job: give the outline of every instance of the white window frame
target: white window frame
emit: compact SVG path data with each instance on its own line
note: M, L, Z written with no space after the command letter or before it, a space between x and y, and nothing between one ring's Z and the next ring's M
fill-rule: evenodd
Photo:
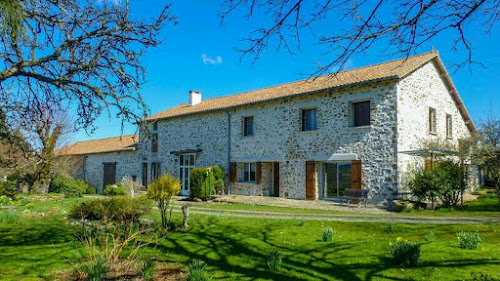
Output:
M178 179L181 184L181 191L189 191L190 189L190 171L194 168L196 167L196 155L193 153L187 153L183 154L179 154L178 157L178 170L177 168L178 175ZM193 156L193 163L191 164L189 160L187 164L186 165L185 161L181 162L181 155L183 159L185 159L187 155L189 157ZM186 176L185 170L188 169L187 186L185 186Z
M437 133L437 111L435 108L431 107L429 107L428 112L428 130L429 134L436 135Z
M257 172L256 169L256 162L244 162L243 164L242 162L243 168L243 176L242 174L241 182L251 183L255 183L256 181ZM251 175L252 165L254 168L254 179L252 182ZM246 174L248 177L248 179L245 179Z
M446 114L446 137L449 139L453 138L453 118L451 114Z

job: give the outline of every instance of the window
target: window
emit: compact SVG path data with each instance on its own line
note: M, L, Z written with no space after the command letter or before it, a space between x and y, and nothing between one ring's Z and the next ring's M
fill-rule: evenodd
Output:
M370 101L362 101L364 102L360 102L352 103L353 123L352 121L353 127L369 126L371 124L370 107Z
M244 117L243 122L244 127L243 130L243 136L253 136L253 129L254 117L252 116L247 116L249 117Z
M434 134L436 134L437 130L436 129L436 109L432 108L429 108L429 115L428 119L429 125L429 133Z
M152 162L151 165L151 182L157 180L160 175L160 163L158 162Z
M190 189L190 174L191 170L195 167L195 155L193 154L180 154L179 157L179 174L178 179L181 184L181 190L183 194L186 194Z
M153 124L153 130L156 131L158 130L158 123L156 120Z
M343 196L345 189L351 188L352 172L352 164L349 162L333 162L325 164L325 183L324 198L332 198L336 197Z
M316 109L302 109L302 131L312 131L317 129L317 113Z
M153 152L157 152L158 150L158 134L152 134L151 137L151 151Z
M446 116L446 134L447 138L452 138L453 134L452 129L452 115L448 114Z
M255 182L256 180L256 163L243 163L243 182Z

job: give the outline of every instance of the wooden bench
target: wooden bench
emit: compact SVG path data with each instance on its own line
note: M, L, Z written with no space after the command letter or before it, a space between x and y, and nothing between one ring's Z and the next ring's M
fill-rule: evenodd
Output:
M368 195L368 190L364 189L345 189L344 192L344 196L339 197L341 205L345 203L347 204L353 201L353 200L357 200L358 208L359 208L362 202L364 203L365 207L367 207Z

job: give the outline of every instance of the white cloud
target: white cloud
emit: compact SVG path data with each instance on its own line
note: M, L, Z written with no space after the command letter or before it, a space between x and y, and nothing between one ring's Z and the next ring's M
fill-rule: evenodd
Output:
M214 58L209 56L205 54L202 54L201 56L203 64L221 64L222 62L222 58L219 56L218 56Z

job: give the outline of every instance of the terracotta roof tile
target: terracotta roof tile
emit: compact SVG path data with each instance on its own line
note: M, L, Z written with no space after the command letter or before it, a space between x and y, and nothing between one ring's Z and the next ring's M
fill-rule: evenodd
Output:
M414 71L421 66L438 56L438 52L430 52L424 54L411 57L373 65L322 76L312 79L308 79L265 88L228 96L206 99L199 104L194 106L187 104L182 104L150 116L144 119L144 121L174 117L224 109L282 98L324 90L385 79L396 78L402 78Z
M69 145L57 150L56 154L73 155L81 155L101 153L109 152L124 151L132 151L136 149L136 145L138 141L138 135L125 135L121 137L114 137L94 140L82 141Z

